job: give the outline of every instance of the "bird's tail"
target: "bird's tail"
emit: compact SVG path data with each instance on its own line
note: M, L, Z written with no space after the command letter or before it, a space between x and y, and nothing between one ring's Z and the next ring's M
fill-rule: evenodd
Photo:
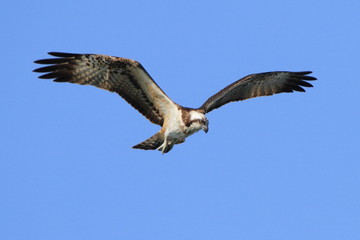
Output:
M164 140L164 133L160 131L154 135L146 140L132 147L133 148L137 149L150 150L155 150L157 149L163 144Z

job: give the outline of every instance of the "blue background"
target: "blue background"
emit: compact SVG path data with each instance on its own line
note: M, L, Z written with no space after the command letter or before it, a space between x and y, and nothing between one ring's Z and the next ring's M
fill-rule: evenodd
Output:
M0 164L0 239L8 240L137 239L287 239L345 239L360 239L360 215L359 82L360 3L354 0L250 1L83 1L64 0L60 1L2 1L1 25ZM312 70L319 80L305 93L282 94L229 104L209 114L210 127L208 135L200 132L187 139L186 143L175 146L170 153L163 155L156 151L132 150L132 146L146 139L159 130L158 126L151 124L117 95L91 87L40 80L32 70L37 67L33 60L46 58L48 50L81 53L100 53L139 60L160 86L176 102L187 107L198 107L210 96L230 83L250 73L280 70L297 71Z

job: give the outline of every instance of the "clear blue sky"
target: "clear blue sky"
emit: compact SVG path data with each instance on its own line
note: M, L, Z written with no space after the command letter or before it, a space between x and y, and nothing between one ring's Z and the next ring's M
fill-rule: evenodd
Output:
M313 1L255 1L82 1L64 0L60 1L3 1L0 19L1 31L0 158L0 240L68 240L127 239L186 240L191 239L302 240L306 239L343 240L360 240L360 112L359 81L360 1ZM298 71L311 70L319 80L305 93L282 94L230 104L209 114L210 127L208 135L201 132L187 139L186 143L175 147L169 154L162 155L156 151L132 150L132 146L144 140L159 130L158 126L151 124L117 95L92 87L40 80L32 70L37 67L33 60L45 58L48 51L107 54L139 60L165 92L177 103L190 107L198 107L211 95L232 82L250 73L280 70Z

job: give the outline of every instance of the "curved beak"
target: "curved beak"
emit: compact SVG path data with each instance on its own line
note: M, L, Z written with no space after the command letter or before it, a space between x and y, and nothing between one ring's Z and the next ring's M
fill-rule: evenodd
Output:
M209 128L208 127L208 123L206 123L206 124L202 126L202 130L206 133L208 132Z

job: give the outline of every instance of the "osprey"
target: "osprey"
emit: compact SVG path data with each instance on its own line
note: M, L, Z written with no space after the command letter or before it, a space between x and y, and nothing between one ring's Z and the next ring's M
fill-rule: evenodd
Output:
M130 59L96 54L79 54L50 52L48 53L56 58L38 60L34 63L51 65L33 70L35 72L46 73L38 78L47 79L52 79L56 82L67 82L93 86L117 93L151 122L161 126L161 130L151 137L132 147L137 149L152 150L158 149L163 153L169 152L175 144L183 143L187 137L201 130L208 132L208 120L205 114L230 102L239 101L261 96L267 96L282 92L305 91L302 87L313 87L306 81L317 80L309 75L311 71L296 72L276 71L249 75L229 85L206 100L200 108L189 108L183 107L173 102L155 82L139 62Z

